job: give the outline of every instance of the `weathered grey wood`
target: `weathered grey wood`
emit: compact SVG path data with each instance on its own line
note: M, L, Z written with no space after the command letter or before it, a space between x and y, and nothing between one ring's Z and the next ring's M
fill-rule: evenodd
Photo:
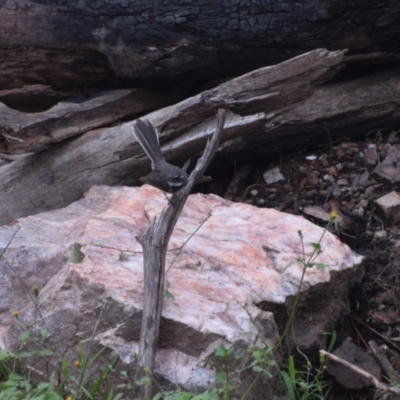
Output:
M139 347L138 364L139 370L138 379L144 377L146 368L153 373L163 305L165 274L165 261L169 240L186 200L195 184L202 179L205 171L216 153L225 123L226 111L220 108L217 114L217 127L211 140L207 145L203 155L190 175L188 183L180 192L172 196L168 205L157 220L151 222L143 234L137 238L143 247L144 267L144 293L143 314ZM151 399L152 391L151 385L146 385L142 388L145 399Z
M400 123L400 87L398 83L400 79L400 69L396 69L354 80L333 84L327 84L317 87L313 95L296 107L269 120L261 118L257 121L264 126L257 132L253 132L243 137L239 137L225 144L219 155L221 162L227 157L234 155L237 161L259 158L282 151L287 151L296 147L304 148L304 145L327 144L340 137L350 137L355 138L359 135L364 135L375 130L390 128L397 130Z
M212 124L216 108L225 107L233 110L229 114L222 142L263 131L265 123L312 95L315 86L329 79L343 64L343 52L330 52L323 49L319 49L271 67L267 67L239 77L212 90L195 96L175 105L153 112L147 116L161 133L161 144L168 142L163 151L167 159L178 165L201 152L207 139L212 134ZM132 122L111 128L91 131L70 142L56 144L40 152L1 167L0 172L0 190L3 194L0 223L6 223L16 218L64 206L81 197L85 190L95 184L117 185L122 184L139 184L139 178L149 173L150 163L131 134ZM238 114L250 114L243 117Z
M131 118L168 105L171 100L164 94L152 89L122 89L93 94L89 100L72 101L59 103L47 111L36 113L26 113L11 109L0 102L0 135L3 139L0 143L0 152L11 153L21 153L36 150L46 145L59 142L68 138L81 134L99 127L113 124L129 117Z

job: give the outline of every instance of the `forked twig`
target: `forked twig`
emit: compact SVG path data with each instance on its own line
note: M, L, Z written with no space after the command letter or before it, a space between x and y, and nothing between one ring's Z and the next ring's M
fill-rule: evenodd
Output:
M160 325L164 293L166 252L169 240L180 214L192 188L203 179L203 175L215 154L217 150L225 121L226 111L220 108L217 113L217 127L212 139L208 143L204 152L190 176L187 185L179 192L173 195L158 219L153 220L146 229L144 233L137 238L143 247L144 265L144 291L143 312L138 359L138 380L153 372ZM151 399L152 385L144 385L141 389L145 399Z

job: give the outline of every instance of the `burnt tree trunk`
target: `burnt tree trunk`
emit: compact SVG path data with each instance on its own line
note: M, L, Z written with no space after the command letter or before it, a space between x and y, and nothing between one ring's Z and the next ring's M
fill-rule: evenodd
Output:
M377 61L388 63L399 63L400 3L396 0L358 0L346 1L303 0L298 2L253 0L195 1L169 1L163 0L143 1L119 0L115 1L97 0L64 1L54 0L0 0L0 101L23 110L41 110L69 95L129 84L142 86L165 87L181 96L210 80L235 76L266 65L270 65L317 48L334 50L349 48L349 60L359 61L359 55L364 57L362 64L358 64L357 70Z

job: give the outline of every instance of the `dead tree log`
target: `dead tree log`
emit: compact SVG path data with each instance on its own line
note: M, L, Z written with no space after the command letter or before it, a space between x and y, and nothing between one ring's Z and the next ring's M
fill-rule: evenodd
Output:
M219 155L222 162L233 155L237 161L241 160L248 160L250 156L257 159L280 151L299 148L304 149L305 144L329 144L332 140L345 136L355 138L375 130L392 128L397 130L400 123L400 87L398 83L400 79L400 70L392 70L358 79L334 84L329 83L316 88L315 93L301 104L285 113L281 113L269 121L263 119L263 128L259 132L248 135L244 138L237 138L229 143L226 143Z
M318 86L310 97L315 84L328 78L341 64L343 54L326 52L319 50L281 64L254 72L175 105L155 112L148 116L161 132L161 139L167 159L178 164L199 153L210 132L210 124L215 107L224 105L230 108L220 150L213 164L226 163L227 159L239 162L267 156L285 148L315 143L326 143L340 136L354 137L372 130L398 126L400 122L400 89L397 82L400 78L400 71L396 70L341 83ZM139 184L138 178L147 174L150 166L148 161L132 138L129 122L113 128L91 131L74 140L54 145L36 154L29 155L14 161L8 157L2 156L9 163L1 167L0 188L4 194L0 221L5 224L16 218L64 206L77 199L93 184L117 185L122 184Z
M278 65L261 69L242 76L213 89L174 105L152 113L147 116L158 129L161 134L161 144L168 142L163 151L167 159L178 165L200 152L212 131L211 126L216 108L226 108L231 110L227 119L227 126L221 141L225 142L232 139L264 131L265 123L272 120L281 113L286 112L312 95L315 86L329 80L343 65L343 52L330 52L320 49L292 59ZM1 223L6 223L16 218L64 206L81 197L85 190L95 184L104 184L111 185L140 183L138 179L149 171L149 162L135 141L131 132L131 123L126 123L116 127L91 131L72 141L56 144L42 151L10 163L1 167L0 182L0 190L6 195L2 203Z
M47 111L30 114L11 109L0 102L0 135L3 139L0 143L0 152L15 154L38 150L44 146L55 143L103 126L108 126L119 122L124 119L137 117L143 114L165 106L171 102L171 98L164 93L151 89L124 89L93 94L90 99L85 101L61 102Z
M108 1L104 0L76 1L36 0L19 0L18 5L12 0L1 0L0 5L0 67L2 74L0 81L0 100L13 107L44 107L55 100L75 93L96 91L127 79L133 84L150 85L168 85L172 88L186 85L187 90L194 83L229 76L237 76L251 70L276 63L319 47L331 49L349 48L352 55L383 52L387 61L399 62L398 39L400 33L399 14L400 6L398 0L354 0L350 2L318 0L304 0L300 2L255 0L249 1L162 1L158 0L137 2L125 0Z

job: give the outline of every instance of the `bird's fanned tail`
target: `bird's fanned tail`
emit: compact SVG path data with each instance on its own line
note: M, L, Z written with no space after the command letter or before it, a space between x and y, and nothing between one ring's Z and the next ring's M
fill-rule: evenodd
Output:
M133 126L133 133L136 138L151 160L154 165L158 161L163 160L164 158L161 152L158 136L156 131L150 121L138 119Z

